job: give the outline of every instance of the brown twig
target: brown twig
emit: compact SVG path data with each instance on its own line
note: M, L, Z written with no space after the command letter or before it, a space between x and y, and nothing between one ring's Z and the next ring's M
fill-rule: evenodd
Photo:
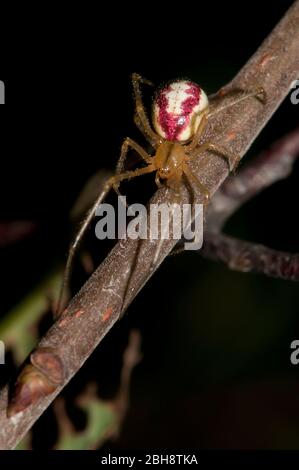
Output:
M287 280L299 281L299 254L294 254L276 251L265 246L237 239L221 233L223 225L235 211L254 196L270 185L290 175L295 161L299 156L299 127L278 141L249 164L234 178L228 178L215 196L211 205L207 219L204 244L200 254L207 258L224 262L230 269L245 272L256 272Z
M83 364L154 272L152 261L158 243L147 240L141 241L128 239L120 241L71 302L67 309L42 339L35 353L31 358L32 380L23 381L19 379L17 388L18 392L9 408L9 418L7 414L8 402L8 387L4 388L0 396L0 449L13 449L28 430ZM257 86L263 86L267 93L267 101L264 105L256 99L249 100L213 116L209 122L205 138L228 147L232 152L243 156L288 93L291 83L299 76L299 1L296 1L270 35L232 82L222 89L223 100L227 91L235 89L252 89ZM193 171L198 175L213 195L228 175L227 164L218 157L206 152L194 162ZM161 189L152 197L151 203L166 203L171 201L171 194L165 189ZM168 239L163 244L157 267L174 247L176 240ZM187 188L182 194L182 203L189 203L190 196Z
M228 178L215 195L210 205L206 221L207 229L208 232L219 232L231 215L237 211L243 204L251 199L266 188L278 181L288 177L292 171L294 163L299 156L299 128L296 129L277 141L267 150L262 153L238 172L237 176Z
M116 397L111 400L107 401L102 400L98 395L98 386L94 383L89 384L85 391L76 399L77 406L85 411L87 416L87 421L85 429L80 431L76 430L66 410L65 401L61 396L57 398L54 404L54 411L56 415L58 426L58 439L54 449L64 450L85 448L84 450L98 448L107 440L116 438L120 433L123 422L126 415L129 403L130 387L133 370L140 361L142 357L141 352L141 334L137 329L130 332L128 344L123 355L123 363L121 371L120 384ZM102 410L103 415L109 411L109 420L101 418L98 414ZM97 430L94 429L96 420L97 426Z
M141 361L142 357L141 350L141 333L135 329L131 331L128 345L124 352L123 359L123 365L121 373L121 377L119 390L114 402L114 406L117 411L118 417L118 431L120 430L120 426L126 414L129 405L129 401L131 380L132 373L137 364Z
M299 281L299 254L293 254L276 251L265 246L244 241L219 233L210 233L206 238L202 253L204 257L215 260L224 262L230 269L245 272L253 272L262 273L272 277L276 277L287 280Z

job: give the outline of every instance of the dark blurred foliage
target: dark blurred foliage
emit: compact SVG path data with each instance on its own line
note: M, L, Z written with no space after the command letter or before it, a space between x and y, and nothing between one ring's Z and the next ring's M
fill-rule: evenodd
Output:
M99 11L96 7L73 6L66 12L51 10L55 23L40 17L34 33L18 34L17 29L6 36L6 51L0 66L0 78L6 82L7 105L1 115L1 221L26 219L38 222L38 228L30 238L1 250L1 316L26 294L56 262L65 256L70 233L68 212L81 187L91 175L102 167L114 168L122 140L127 134L143 142L132 122L133 109L130 75L134 70L157 83L176 77L189 77L211 93L231 79L271 30L292 1L263 2L252 0L246 8L242 2L175 4L162 12L162 7L147 3L135 7L114 5L114 12ZM122 355L130 329L135 326L142 331L144 359L133 375L131 405L121 436L113 445L117 448L185 447L214 448L299 448L298 368L290 364L290 342L299 335L299 285L255 275L231 272L226 267L202 260L197 253L187 253L167 260L134 301L124 319L115 326L67 389L65 395L71 398L77 395L89 380L98 380L102 397L111 397L117 389ZM226 229L231 234L287 251L299 251L297 200L298 196L299 168L297 164L291 178L270 188L235 214ZM298 124L298 109L287 99L252 147L244 162ZM34 441L38 448L53 444L55 429L52 411L48 410L37 424ZM149 177L124 186L130 202L147 200L154 190L153 178ZM99 263L111 244L94 242L92 229L85 243ZM74 274L74 284L77 288L85 277L78 267ZM73 414L82 428L85 419L73 410Z

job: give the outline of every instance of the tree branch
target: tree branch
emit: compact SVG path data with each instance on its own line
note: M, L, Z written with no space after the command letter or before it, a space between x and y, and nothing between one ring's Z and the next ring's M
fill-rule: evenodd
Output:
M246 202L267 187L291 174L295 160L299 157L299 127L295 130L273 144L268 150L263 152L242 170L236 177L227 179L215 196L210 207L207 219L205 236L203 248L200 252L201 256L217 261L223 261L230 269L245 272L256 272L287 280L299 281L299 254L295 254L276 251L265 246L237 239L221 233L221 229L232 214Z
M295 281L299 281L299 254L294 254L276 251L265 246L244 241L219 233L211 233L206 237L204 246L202 250L202 255L207 258L224 262L230 269L245 272L253 272L262 273L272 277L276 277L287 280Z
M295 161L299 156L299 127L273 144L268 150L263 152L249 164L234 178L228 178L214 197L207 217L204 244L200 252L201 256L217 261L223 261L230 269L245 272L253 272L262 273L272 277L295 281L299 281L299 254L295 254L276 251L265 246L237 239L221 233L221 229L232 214L247 201L272 184L290 175Z
M239 172L236 177L229 177L224 183L216 194L211 203L206 220L206 230L209 232L219 232L223 227L225 223L243 204L251 199L266 188L278 181L288 177L291 173L295 162L299 155L299 127L274 143L269 149L263 152L257 157L243 168Z
M152 261L158 242L131 240L120 241L71 302L67 309L42 339L35 352L31 355L30 364L25 367L19 376L17 388L7 416L8 398L8 386L3 389L0 396L0 449L13 449L28 430L83 364L154 272L152 268ZM263 86L267 94L267 104L262 104L256 99L249 100L210 118L205 139L226 146L232 152L243 156L288 93L292 81L299 77L299 1L296 1L278 25L233 81L222 89L223 102L227 99L226 94L231 89L252 89L258 86ZM218 157L206 152L197 159L192 168L213 195L228 175L227 164ZM166 189L161 189L152 197L151 203L166 203L171 201L171 193ZM176 239L164 241L158 262L158 266L175 245ZM182 193L182 203L189 202L190 197L186 188Z

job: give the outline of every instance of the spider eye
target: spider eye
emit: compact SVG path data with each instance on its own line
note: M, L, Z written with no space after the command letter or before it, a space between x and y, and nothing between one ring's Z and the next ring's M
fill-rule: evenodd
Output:
M170 168L168 167L162 167L159 172L161 177L167 177L170 173Z
M204 91L196 84L192 82L184 80L180 80L172 83L160 90L156 96L153 106L153 124L156 131L160 136L167 140L172 141L182 142L190 139L195 133L202 117L201 112L208 107L208 99Z

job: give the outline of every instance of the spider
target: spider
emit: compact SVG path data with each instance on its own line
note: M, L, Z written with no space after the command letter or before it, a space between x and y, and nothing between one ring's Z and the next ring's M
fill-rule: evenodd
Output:
M104 199L110 190L114 189L119 196L119 186L122 181L155 172L155 181L158 188L166 186L172 189L176 197L180 197L180 189L183 177L187 178L189 183L204 199L206 205L209 201L210 196L208 190L191 170L188 164L192 159L207 150L217 154L228 161L229 172L235 169L240 159L228 150L211 142L205 142L199 145L200 139L210 116L253 96L265 95L263 87L258 87L251 91L244 92L242 96L223 106L214 111L209 111L209 101L207 95L197 84L187 80L176 80L159 89L154 98L152 110L152 128L143 104L140 84L154 86L150 81L135 73L131 75L135 102L135 109L134 122L155 151L152 156L135 141L128 137L123 141L115 175L107 180L100 194L88 213L82 225L70 247L66 264L64 278L57 309L59 315L61 311L63 294L70 275L74 255L81 239L93 218L96 208ZM146 166L132 171L124 171L124 165L129 148L133 149L146 164Z

